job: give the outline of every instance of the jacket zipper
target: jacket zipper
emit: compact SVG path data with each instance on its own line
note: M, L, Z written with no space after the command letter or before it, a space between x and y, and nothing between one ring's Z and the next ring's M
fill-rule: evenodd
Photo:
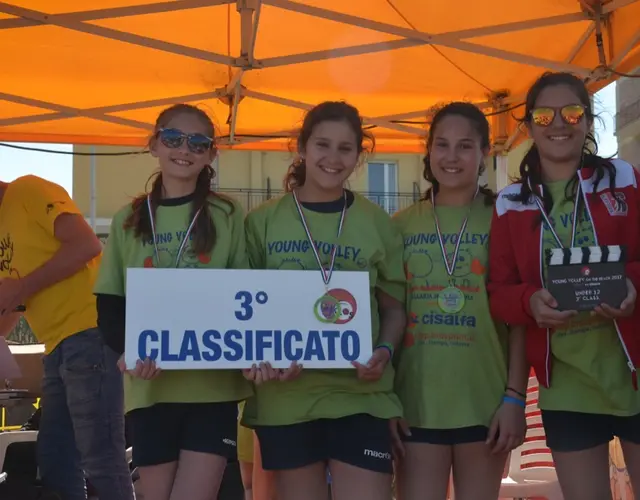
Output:
M597 233L595 224L586 195L585 182L582 178L581 172L578 170L577 174L582 187L581 192L582 197L591 222L594 238L594 242L596 246L599 245ZM625 342L619 328L616 320L614 320L614 326L620 343L626 358L628 369L629 367L635 382L636 378L636 369L632 360Z
M550 340L551 333L549 327L546 330L546 344L545 367L545 384L548 389L550 386L550 372L551 338ZM541 284L542 288L544 285L543 256L543 251L544 233L543 228L541 223L539 226L540 239L539 246L539 269Z

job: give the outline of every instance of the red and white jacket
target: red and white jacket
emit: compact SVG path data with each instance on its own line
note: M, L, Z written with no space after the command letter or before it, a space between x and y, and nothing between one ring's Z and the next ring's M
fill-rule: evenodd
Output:
M526 325L527 360L535 370L539 383L545 387L551 386L552 357L551 352L551 330L538 327L530 308L530 297L543 286L543 264L542 255L543 233L539 210L533 198L526 204L513 200L514 195L519 194L521 185L517 183L506 188L499 193L495 208L490 234L489 263L489 283L488 288L492 315L498 320L514 325ZM631 165L620 160L611 160L616 170L615 188L616 198L612 193L608 174L599 182L595 191L595 170L590 168L581 169L581 192L593 225L596 245L626 245L626 274L640 294L640 194L638 190L640 175ZM640 366L640 305L636 304L634 315L615 321L618 337L625 353L633 385L637 390L637 378L636 367Z

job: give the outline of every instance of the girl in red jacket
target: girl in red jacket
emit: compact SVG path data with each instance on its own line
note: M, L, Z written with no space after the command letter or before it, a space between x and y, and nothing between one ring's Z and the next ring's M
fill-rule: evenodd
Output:
M565 73L547 73L531 87L526 99L525 122L534 143L520 165L520 180L502 191L497 200L490 236L490 305L494 316L508 323L527 325L527 355L540 383L540 405L548 446L552 451L561 487L566 500L601 500L611 497L608 463L608 444L614 436L619 436L635 491L640 493L640 394L637 390L636 368L640 359L640 344L637 332L640 319L636 310L636 289L640 284L640 199L637 188L639 177L631 165L619 160L607 160L597 155L597 146L591 132L594 117L589 93L580 79ZM559 310L556 300L544 286L548 269L544 257L546 249L593 246L597 245L624 245L626 249L627 298L616 308L604 303L591 312Z

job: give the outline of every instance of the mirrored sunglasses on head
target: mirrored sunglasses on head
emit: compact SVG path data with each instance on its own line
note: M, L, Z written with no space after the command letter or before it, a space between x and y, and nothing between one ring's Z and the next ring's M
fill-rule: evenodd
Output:
M173 149L181 147L186 138L188 149L193 153L198 154L202 154L210 150L213 145L213 139L202 134L187 134L178 129L160 129L157 133L159 139L164 146L168 148Z
M585 107L581 105L568 105L561 108L544 107L534 108L530 113L532 122L537 126L546 127L552 124L558 112L565 123L571 125L577 125L582 120L586 113Z

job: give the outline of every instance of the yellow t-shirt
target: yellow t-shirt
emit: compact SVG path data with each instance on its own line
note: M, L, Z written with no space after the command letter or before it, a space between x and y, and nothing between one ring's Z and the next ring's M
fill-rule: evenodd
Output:
M23 278L50 260L60 247L60 242L54 237L54 223L57 217L64 213L81 214L65 190L60 186L35 176L29 175L17 179L9 184L0 205L0 278ZM101 257L97 257L76 274L37 293L27 300L25 317L38 340L45 344L45 352L49 353L63 340L73 334L97 326L96 304L93 288Z

